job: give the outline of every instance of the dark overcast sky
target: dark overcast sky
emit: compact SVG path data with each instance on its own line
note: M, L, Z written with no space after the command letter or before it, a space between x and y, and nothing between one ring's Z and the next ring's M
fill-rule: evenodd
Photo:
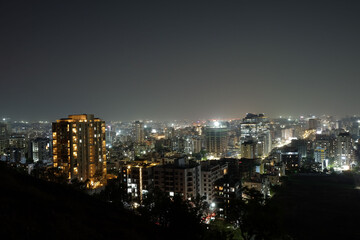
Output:
M304 1L291 0L203 1L28 1L0 1L0 73L1 87L0 116L7 116L14 119L41 120L53 120L75 113L92 113L106 120L209 118L224 117L242 117L247 112L264 112L270 115L297 115L310 113L343 115L359 113L360 65L360 1Z

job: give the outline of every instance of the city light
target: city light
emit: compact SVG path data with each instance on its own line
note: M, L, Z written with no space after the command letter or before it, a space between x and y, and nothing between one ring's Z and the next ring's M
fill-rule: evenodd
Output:
M3 239L162 239L204 240L209 239L360 239L358 228L360 177L360 150L359 75L360 1L258 1L5 1L1 6L1 72L0 163L1 190L0 211L4 224L0 224Z

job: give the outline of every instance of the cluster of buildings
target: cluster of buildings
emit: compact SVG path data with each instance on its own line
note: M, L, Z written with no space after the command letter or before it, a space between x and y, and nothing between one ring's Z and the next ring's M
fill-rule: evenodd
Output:
M242 196L241 187L255 188L265 196L270 196L272 186L280 184L280 176L307 171L324 172L354 169L358 165L359 155L360 117L349 117L339 120L326 116L318 117L282 118L271 119L263 114L253 114L249 113L244 118L223 120L156 122L150 120L130 122L113 122L107 123L91 114L71 115L50 124L46 122L31 124L23 122L11 123L5 119L0 123L0 148L1 160L21 164L27 164L29 171L38 168L56 168L70 182L75 180L86 183L87 187L93 189L100 189L106 185L109 179L118 178L126 186L126 190L134 202L141 203L149 191L158 188L172 196L179 195L186 199L192 199L198 196L202 197L218 212L220 217L226 217L231 200Z
M51 131L51 127L50 123L44 122L33 123L23 122L11 122L7 119L3 119L0 123L0 160L15 163L23 164L41 162L52 162L51 143L50 137Z

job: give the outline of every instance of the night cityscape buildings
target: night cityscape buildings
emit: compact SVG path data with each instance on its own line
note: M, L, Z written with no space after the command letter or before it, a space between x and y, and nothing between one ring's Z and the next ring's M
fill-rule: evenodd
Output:
M37 164L37 167L44 167L36 163L46 163L48 167L53 167L61 169L69 181L76 179L83 182L88 181L92 189L106 185L106 179L112 176L106 172L121 172L123 168L127 172L119 177L127 181L129 188L137 189L135 197L142 196L144 190L148 191L152 188L157 187L168 193L181 195L186 199L197 195L204 196L210 204L213 199L213 183L221 177L217 171L229 173L231 166L223 165L222 160L231 158L252 161L248 168L242 168L232 175L237 180L250 181L253 174L267 175L277 173L284 176L286 171L297 172L308 163L317 165L318 172L352 170L358 166L358 145L359 131L355 131L353 126L358 123L360 118L331 120L326 116L316 118L317 126L315 131L313 118L283 119L284 118L271 119L262 114L247 114L244 119L199 121L195 122L180 121L174 122L139 121L131 122L109 122L108 124L90 114L70 115L53 123L51 131L49 123L1 122L1 159L4 161L25 164ZM190 179L185 177L191 169L195 171ZM133 168L148 172L134 174ZM139 177L147 173L146 178Z
M360 159L359 148L359 131L353 127L360 121L360 117L336 119L318 115L316 130L311 117L287 118L270 118L263 114L247 114L245 118L224 120L158 122L150 120L130 122L106 122L90 114L79 114L57 120L51 124L47 122L30 123L4 120L1 124L1 161L11 166L24 169L30 175L49 181L59 181L63 178L63 182L71 185L82 184L89 194L105 192L108 185L117 180L127 197L123 201L134 209L141 208L153 193L159 190L170 198L180 197L183 201L196 202L199 196L208 207L204 222L208 224L215 220L229 221L233 213L233 205L240 199L250 199L248 189L258 192L263 199L269 199L273 197L272 189L282 185L283 177L305 174L324 176L357 171Z
M0 230L7 239L37 239L45 237L64 239L224 239L228 240L289 239L360 239L360 233L356 232L360 207L360 114L355 104L359 102L360 22L360 1L263 1L113 1L20 1L0 2L0 87L0 216Z

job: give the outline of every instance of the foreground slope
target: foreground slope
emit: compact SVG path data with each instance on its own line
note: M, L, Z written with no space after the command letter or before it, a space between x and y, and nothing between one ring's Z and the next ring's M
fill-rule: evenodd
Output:
M308 176L294 176L289 178L284 185L271 201L276 205L278 209L281 209L283 217L282 221L287 232L295 239L360 239L359 223L360 211L360 190L356 189L356 183L359 176L353 175L312 175Z
M145 222L139 217L127 211L115 207L95 199L83 193L74 190L69 187L36 179L30 176L21 174L12 169L8 169L6 166L0 165L0 224L1 234L8 239L34 239L38 238L65 239L164 239L158 231L156 227Z

